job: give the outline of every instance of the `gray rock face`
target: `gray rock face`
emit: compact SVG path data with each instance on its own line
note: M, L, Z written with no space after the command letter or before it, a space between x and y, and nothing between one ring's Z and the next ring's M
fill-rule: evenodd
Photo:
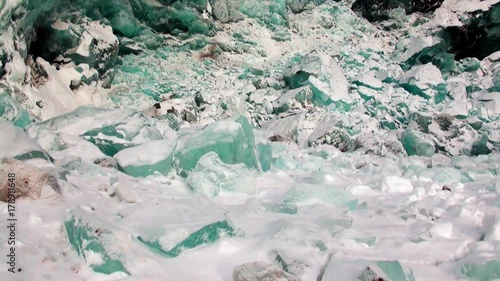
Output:
M240 265L235 267L233 271L233 281L301 281L293 276L285 272L281 269L273 265L263 262L258 261L256 262L251 262Z
M42 188L52 189L51 194L57 194L61 193L61 187L60 187L57 179L52 175L38 168L21 161L11 158L5 158L0 164L0 179L2 183L0 186L0 201L7 202L11 201L15 198L39 199L43 193Z
M307 5L311 3L312 3L315 5L319 5L325 2L325 0L287 0L287 4L290 9L295 13L299 13L305 10ZM338 2L337 0L334 1Z
M240 13L239 8L240 4L239 1L229 0L210 0L209 2L212 7L213 14L216 19L222 23L235 22L243 19L243 15Z
M432 12L442 5L443 0L357 0L353 3L352 8L353 10L361 12L362 16L371 22L390 19L389 11L398 8L404 9L407 14L410 14L416 12L428 13Z

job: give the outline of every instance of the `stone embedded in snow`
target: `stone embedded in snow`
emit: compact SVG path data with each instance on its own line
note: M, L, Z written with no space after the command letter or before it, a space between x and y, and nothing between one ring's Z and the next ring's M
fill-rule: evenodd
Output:
M14 198L22 198L37 199L41 196L43 189L50 189L52 193L61 193L61 188L56 177L38 168L18 160L11 158L4 158L0 166L0 187L0 201L6 202ZM10 177L13 173L14 177Z
M209 0L210 6L215 19L216 19L222 23L235 22L243 19L243 16L239 10L239 2L232 0Z
M295 13L299 13L305 10L308 5L311 4L319 5L325 2L327 0L287 0L287 4L290 9Z
M382 187L382 191L388 193L408 193L412 191L413 191L413 186L410 180L396 176L387 176L383 178Z
M423 65L415 66L405 73L400 77L399 84L408 91L413 94L429 99L436 96L437 94L445 89L445 82L443 78L439 69L435 66L430 63Z
M421 156L432 157L436 150L433 142L425 137L422 133L412 129L408 129L403 132L401 138L401 142L404 148L409 156L416 155Z
M39 158L47 160L50 160L50 156L44 151L36 141L29 137L27 133L20 128L15 126L11 123L6 121L0 120L0 131L2 132L2 136L0 139L0 159L8 157L12 157L19 160L25 160L35 158Z
M184 177L194 168L201 157L207 153L212 151L216 153L225 164L233 164L244 163L248 168L262 169L259 154L260 150L257 149L253 129L247 119L243 117L233 117L228 119L212 123L201 130L181 137L176 150L174 162L178 173Z
M251 262L236 266L233 271L233 281L299 281L299 279L285 272L281 269L276 266L263 262L257 261L255 262Z
M299 62L287 68L284 72L285 80L290 88L293 89L308 85L312 88L313 94L313 102L319 105L328 105L338 101L349 103L351 99L348 93L349 83L345 77L342 69L332 57L320 51L314 51L304 56Z
M155 172L165 175L171 170L173 163L173 153L178 140L174 139L172 140L160 140L154 141L123 150L122 150L113 156L122 170L129 175L136 177L146 177L153 174Z
M216 196L222 193L249 193L255 190L256 184L256 171L248 168L243 163L230 165L223 163L215 152L209 152L201 157L197 163L195 168L190 172L186 180L190 187L196 192L208 196Z

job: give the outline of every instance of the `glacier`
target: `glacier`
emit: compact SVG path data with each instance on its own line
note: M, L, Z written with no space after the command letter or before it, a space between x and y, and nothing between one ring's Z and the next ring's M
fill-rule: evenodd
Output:
M273 280L357 281L500 280L500 0L45 0L0 0L0 132L0 220L8 225L15 216L16 232L0 226L0 280L64 280L123 281L190 280L234 281ZM15 263L8 263L9 252L15 252Z

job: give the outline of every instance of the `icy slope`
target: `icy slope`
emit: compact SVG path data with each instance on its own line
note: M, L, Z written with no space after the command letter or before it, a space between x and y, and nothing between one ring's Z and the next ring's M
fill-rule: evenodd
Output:
M0 280L209 280L213 281L294 280L359 281L494 280L500 278L500 129L500 54L495 48L499 1L446 1L432 13L422 14L400 9L387 11L388 20L372 24L351 10L352 1L124 1L103 1L0 1L1 36L0 129L5 135L0 136L0 221L9 219L9 181L17 184L15 264L1 263ZM456 48L476 34L492 34L477 39L489 48ZM0 252L10 253L8 228L0 229Z

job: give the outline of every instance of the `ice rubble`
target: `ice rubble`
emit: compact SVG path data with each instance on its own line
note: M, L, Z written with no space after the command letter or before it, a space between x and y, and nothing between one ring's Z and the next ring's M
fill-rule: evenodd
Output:
M351 1L137 1L116 0L110 1L75 1L63 6L60 1L4 1L0 3L1 36L0 57L0 112L3 135L0 139L1 158L12 157L20 176L28 170L31 178L39 174L39 184L32 186L31 198L20 198L18 216L24 218L18 251L26 279L69 280L251 280L266 278L297 280L491 280L498 278L499 138L499 53L488 47L465 51L459 48L469 35L488 33L498 27L495 1L472 1L446 0L434 14L403 14L432 10L437 6L416 5L422 1L396 1L401 9L374 12L368 16L390 19L376 26L357 16L350 8ZM479 37L482 46L496 41L496 36ZM362 11L377 1L355 1ZM0 203L1 216L6 216L7 205Z
M348 89L349 85L339 65L331 57L326 54L314 51L304 57L297 63L284 70L284 78L290 88L295 89L308 84L312 89L313 95L312 100L319 105L328 105L334 101L350 102L350 98L348 94Z
M223 162L215 152L209 152L201 157L194 168L189 174L186 180L190 187L197 193L203 194L207 196L217 196L221 194L234 192L239 193L248 193L254 191L256 186L256 178L257 174L254 170L250 169L243 164L236 164L230 165Z
M256 147L255 137L252 128L247 119L242 117L233 118L210 124L201 130L192 134L188 134L180 138L175 157L175 165L179 173L184 176L187 176L187 172L194 169L199 159L208 152L212 151L216 153L225 164L235 164L242 163L251 168L261 169L269 164L259 162L261 159L266 160L270 158L259 155L265 153L269 153L269 150L262 150Z

